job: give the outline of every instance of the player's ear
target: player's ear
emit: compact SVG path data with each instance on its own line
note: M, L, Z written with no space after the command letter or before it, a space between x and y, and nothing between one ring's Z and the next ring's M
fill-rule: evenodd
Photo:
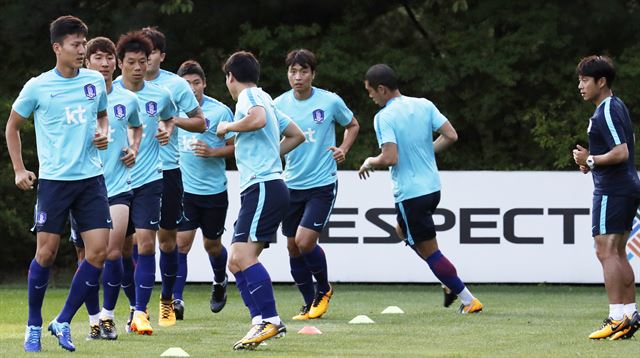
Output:
M56 55L59 55L61 51L61 44L54 42L52 45L52 49Z
M122 60L118 59L117 60L118 67L122 72L123 64Z
M597 80L596 84L598 88L604 88L607 84L607 82L606 77L601 77Z
M166 56L166 53L162 52L160 55L160 62L162 63L164 60Z

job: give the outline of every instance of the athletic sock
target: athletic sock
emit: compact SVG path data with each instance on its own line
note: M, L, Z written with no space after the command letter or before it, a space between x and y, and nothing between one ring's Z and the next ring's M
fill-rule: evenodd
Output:
M86 308L90 318L98 315L100 311L99 296L99 289L101 288L97 285L89 288L86 297L84 301Z
M245 275L243 271L239 271L234 274L237 288L239 291L245 305L249 310L250 315L252 319L261 314L247 286L247 281Z
M271 280L269 274L262 264L259 262L242 271L245 275L249 292L263 318L278 317L275 299Z
M137 264L139 256L138 247L138 245L134 243L132 247L132 256L131 256L133 260L135 266Z
M160 268L162 284L162 290L161 295L162 299L171 299L173 294L173 289L177 274L178 266L178 251L176 246L173 251L169 252L165 252L160 249L160 260L159 264Z
M28 326L35 326L39 327L42 326L42 307L45 294L49 279L50 269L40 266L34 258L29 266L28 279Z
M123 276L123 265L122 258L112 260L107 260L106 259L102 277L103 293L103 307L109 310L114 310L118 298Z
M610 304L609 307L609 317L614 320L621 320L623 317L624 308L624 304Z
M227 251L223 245L221 249L220 255L216 257L212 256L208 256L214 275L214 282L219 283L223 283L226 277Z
M150 299L155 279L156 267L155 258L155 254L139 254L135 272L135 290L136 302L135 306L137 311L145 312Z
M99 285L99 280L102 269L92 265L86 260L84 260L74 275L66 302L56 320L61 323L70 323L73 317L79 308L86 299L90 291Z
M456 269L452 263L438 250L425 259L434 275L455 294L459 296L465 287L464 283L460 279L457 275ZM461 296L461 300L465 305L470 303L470 301L465 303Z
M316 280L317 284L317 288L319 292L327 293L330 289L330 286L328 280L327 264L326 260L326 256L323 249L317 244L311 251L307 253L302 255L305 261L308 268Z
M173 290L174 299L183 300L183 293L188 273L188 263L187 259L188 255L185 253L179 253L178 268Z
M114 310L108 310L104 308L103 307L100 314L100 318L103 319L109 319L113 320L115 318L115 314Z
M89 315L89 320L90 326L95 326L99 324L100 312L96 313L98 314L93 314Z
M136 293L135 283L134 281L135 265L134 261L132 257L122 257L123 269L122 284L122 288L124 292L128 299L130 306L135 306L136 298L135 291Z
M461 301L464 305L469 305L473 300L475 298L468 289L468 288L465 287L458 295L460 297Z
M312 274L307 265L303 256L296 257L289 257L291 271L291 275L298 289L302 295L306 306L310 306L314 298L315 294L315 288L313 282Z
M623 309L623 313L629 317L631 317L636 311L637 313L637 305L634 301L633 303L625 304L624 303Z

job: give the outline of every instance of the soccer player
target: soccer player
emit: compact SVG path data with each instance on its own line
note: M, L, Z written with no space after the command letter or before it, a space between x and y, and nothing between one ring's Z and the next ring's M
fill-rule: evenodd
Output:
M56 58L56 67L28 81L13 104L6 126L6 139L15 174L15 184L22 190L32 190L36 180L35 174L25 168L21 153L20 126L34 113L39 170L35 219L37 242L36 254L29 267L28 284L29 316L25 335L24 348L26 352L39 352L41 348L42 305L50 273L50 267L54 262L60 241L60 235L64 228L70 211L74 214L79 230L85 239L86 257L74 275L66 302L62 310L47 328L56 337L61 348L71 351L75 350L70 329L71 320L91 289L99 284L99 279L104 263L111 221L101 162L98 150L107 150L108 140L107 94L103 77L98 72L82 68L85 55L87 27L80 19L72 16L61 16L50 24L50 39Z
M316 57L311 51L304 49L290 51L285 59L288 80L292 89L275 99L274 103L278 109L294 120L306 136L305 142L285 156L286 162L284 179L289 189L290 197L289 209L282 225L282 232L287 238L291 274L304 300L304 304L293 320L303 320L319 318L327 312L333 289L329 283L325 253L318 244L319 236L328 220L335 201L337 190L337 163L343 162L359 131L359 125L352 112L338 95L312 86L316 73ZM336 147L335 125L345 126L344 137L341 146ZM313 276L317 282L317 290L314 286Z
M258 260L261 251L275 239L278 226L286 213L289 202L289 191L281 178L282 168L281 157L289 152L304 141L304 135L296 124L282 114L278 114L269 95L256 86L259 79L260 66L256 58L249 52L239 51L229 57L223 67L229 92L237 103L233 122L222 122L218 124L216 134L223 139L230 132L236 132L235 149L236 161L240 175L241 206L234 229L229 264L229 269L235 276L237 286L245 304L249 308L253 326L243 338L234 344L234 349L253 348L265 340L286 334L286 328L278 315L270 277L266 269ZM285 137L279 142L281 133Z
M129 215L129 209L133 194L131 190L131 179L129 168L135 164L135 156L139 149L142 132L142 128L138 113L139 105L135 94L121 86L113 86L113 75L116 65L116 47L110 39L98 36L87 43L85 64L87 68L100 72L104 78L108 95L108 108L109 126L108 139L109 145L107 150L100 153L103 162L105 180L113 228L110 232L107 249L107 255L102 276L103 296L103 308L100 312L97 285L85 301L90 317L90 330L89 339L117 339L117 331L114 322L114 311L120 289L123 274L122 255ZM82 241L78 234L73 234L75 247L81 246ZM133 141L129 145L128 134L130 127ZM79 260L82 260L83 253L79 253Z
M400 92L395 72L388 65L378 64L369 68L365 76L365 87L371 99L382 108L374 118L374 127L381 152L378 156L366 158L359 171L360 179L366 179L374 168L390 168L393 185L398 224L396 228L397 233L421 258L425 260L433 273L442 283L461 299L460 312L464 314L481 312L483 308L482 303L474 297L458 276L455 267L439 250L432 216L440 200L440 181L434 154L442 151L457 141L458 136L452 124L439 111L434 104L426 99L403 96ZM439 136L433 141L433 132L437 132Z
M131 331L141 334L152 334L153 330L149 322L146 311L155 280L156 263L155 258L155 240L160 218L161 197L163 188L162 171L162 164L159 158L160 145L166 145L173 127L172 118L178 114L167 90L155 84L144 80L148 58L152 50L152 43L139 30L121 36L116 47L119 67L122 71L122 79L114 82L114 87L119 86L134 92L138 98L140 119L143 124L143 133L136 164L131 171L133 196L130 208L130 218L127 233L131 234L134 227L139 253L135 271L135 308L128 325Z
M168 144L160 149L163 173L163 187L160 226L158 236L160 251L160 267L162 283L162 289L159 307L159 325L164 327L175 325L176 321L176 316L173 309L172 300L174 284L177 276L179 256L176 244L178 226L182 218L182 207L183 185L179 162L178 131L174 130L171 134ZM172 100L180 112L185 113L188 118L175 117L174 121L176 126L190 132L202 132L206 130L204 117L197 100L188 83L178 75L161 69L160 66L166 55L166 42L164 34L153 27L146 27L141 31L151 42L153 47L145 75L145 80L158 85L166 89L170 92Z
M209 308L215 313L220 312L226 304L226 296L227 279L226 275L227 251L221 240L228 208L227 183L225 172L225 157L232 156L234 151L233 134L229 133L223 138L217 137L215 133L218 124L222 121L229 122L233 120L233 114L226 105L204 94L206 79L204 71L198 62L191 60L183 63L177 73L189 83L205 116L207 129L204 133L198 134L179 129L180 166L184 182L183 217L178 228L177 242L179 253L179 265L177 278L174 287L174 300L173 305L177 319L181 320L184 316L183 292L187 276L187 256L192 246L197 228L202 230L205 251L206 251L214 274Z
M591 56L582 59L577 66L578 88L583 99L594 104L597 108L589 121L588 129L588 149L577 144L573 152L573 159L583 173L592 172L594 186L592 216L592 234L595 240L596 254L602 266L609 303L609 315L600 328L589 335L590 339L610 338L614 340L631 338L640 325L640 318L637 311L634 273L628 261L626 253L626 245L632 226L634 216L640 202L640 183L635 166L635 142L633 125L627 108L620 98L613 95L612 87L616 72L610 58L603 56Z

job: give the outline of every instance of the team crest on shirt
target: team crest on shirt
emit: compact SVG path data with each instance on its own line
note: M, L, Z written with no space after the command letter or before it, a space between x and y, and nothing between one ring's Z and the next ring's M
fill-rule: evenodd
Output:
M126 108L125 106L121 104L118 104L113 107L115 117L119 119L117 120L121 120L126 117Z
M36 220L36 222L39 226L40 225L44 224L46 222L47 216L46 212L38 212Z
M87 98L88 98L91 100L97 96L95 95L97 95L95 86L92 84L88 84L84 86L84 92Z
M145 104L146 113L150 115L151 116L153 116L157 114L157 103L153 101L150 101Z
M325 116L325 114L323 110L321 109L317 109L313 111L312 114L313 119L316 124L320 124L324 122Z

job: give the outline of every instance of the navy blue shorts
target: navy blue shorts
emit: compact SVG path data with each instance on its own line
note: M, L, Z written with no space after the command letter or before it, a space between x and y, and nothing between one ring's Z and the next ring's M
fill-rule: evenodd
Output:
M406 241L408 245L414 245L414 243L434 239L436 235L435 227L432 216L440 200L440 191L409 199L395 204L397 215L397 219Z
M204 238L209 239L216 239L223 234L228 205L228 197L226 190L220 193L212 195L199 195L184 192L183 203L183 218L178 227L178 231L189 231L201 228Z
M328 185L309 189L301 190L290 189L290 203L288 211L282 223L282 232L285 237L295 237L298 225L317 232L321 232L328 221L335 202L338 184L336 182Z
M137 188L133 189L133 196L130 207L129 222L127 230L127 235L133 234L136 229L145 229L158 231L159 230L161 198L162 194L163 180L160 179L155 181L145 184Z
M80 232L96 229L105 228L112 228L106 189L103 175L95 177L73 181L64 181L39 179L37 189L37 200L34 215L34 231L60 234L64 231L69 213L73 214Z
M631 231L634 217L640 203L640 199L632 197L620 196L594 195L593 199L592 216L592 233L593 237L600 235L624 233L624 232Z
M123 205L130 206L133 195L133 191L125 191L127 192L120 193L108 198L109 206L118 205ZM79 233L77 223L72 215L70 213L69 217L69 221L71 228L70 236L69 240L77 247L84 248L84 243L82 238Z
M172 230L177 229L182 217L183 210L182 206L183 190L183 183L180 168L163 171L163 181L162 200L160 220L160 227L167 230Z
M287 211L289 203L289 191L284 181L279 179L257 183L250 186L241 193L241 207L236 221L234 227L234 236L231 242L264 242L267 248L270 242L275 241L278 227L285 215Z

